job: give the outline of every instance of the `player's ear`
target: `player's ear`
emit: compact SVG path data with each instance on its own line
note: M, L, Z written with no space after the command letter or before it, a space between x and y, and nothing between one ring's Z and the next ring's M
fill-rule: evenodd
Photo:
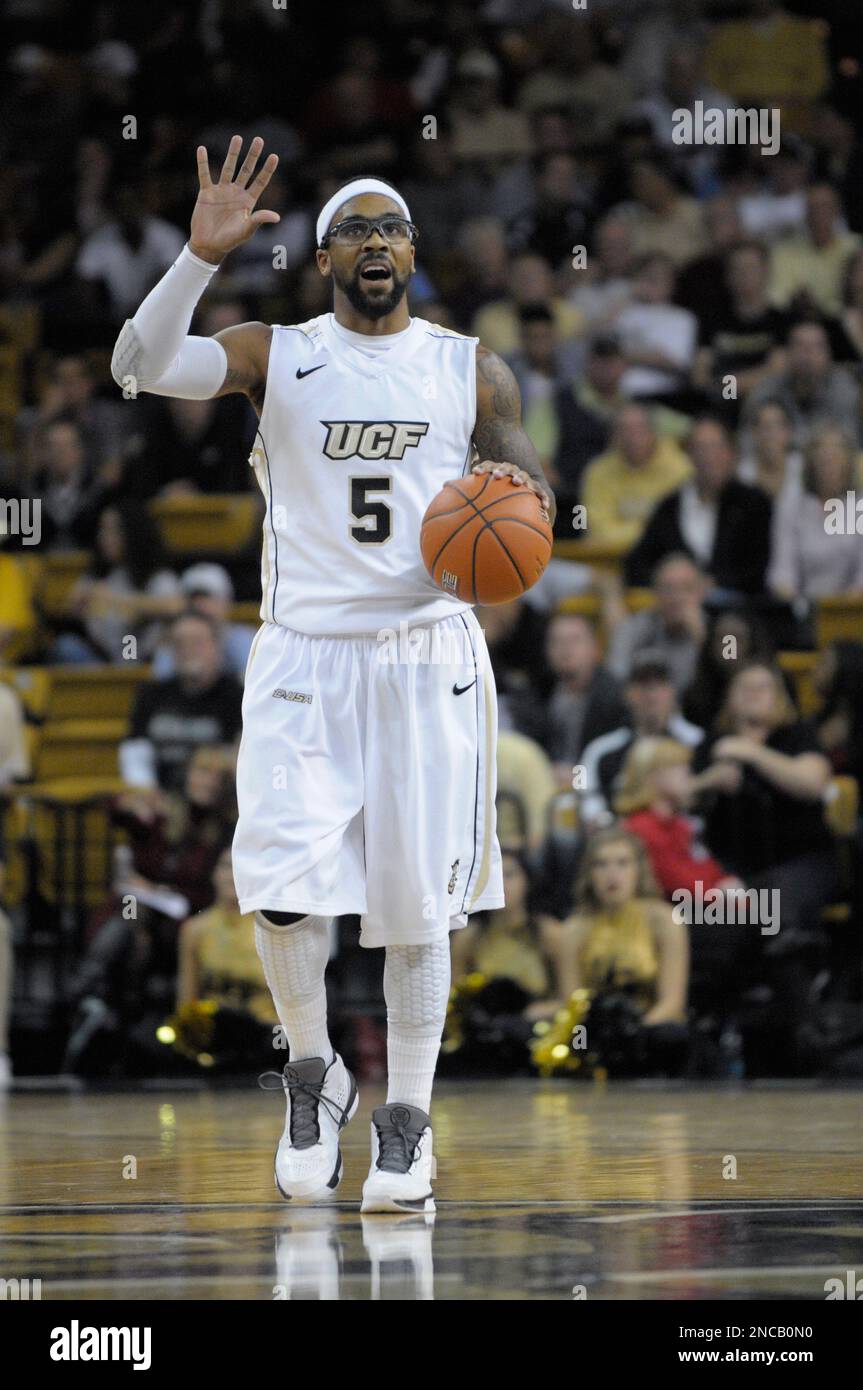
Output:
M319 247L316 251L316 259L318 267L321 273L325 278L329 278L331 271L331 265L329 252Z

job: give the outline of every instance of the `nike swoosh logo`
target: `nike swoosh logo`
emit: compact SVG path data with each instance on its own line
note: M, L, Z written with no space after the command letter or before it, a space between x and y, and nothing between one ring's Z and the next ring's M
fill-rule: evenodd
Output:
M475 679L467 685L460 687L455 683L452 688L452 693L457 696L472 688L476 683L476 677Z
M301 379L316 371L321 369L328 364L320 364L320 365L310 369L303 370L298 368L296 371L296 378Z

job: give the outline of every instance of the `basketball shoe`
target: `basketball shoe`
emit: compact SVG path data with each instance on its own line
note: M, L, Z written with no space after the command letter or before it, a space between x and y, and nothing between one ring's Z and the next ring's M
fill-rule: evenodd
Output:
M369 1174L363 1186L361 1212L434 1212L435 1206L430 1180L436 1175L436 1163L432 1151L432 1132L429 1115L416 1107L398 1103L389 1103L375 1109L372 1116L371 1135L372 1160Z
M323 1059L316 1057L286 1063L281 1074L276 1072L264 1073L259 1082L263 1089L275 1089L274 1085L264 1084L272 1078L284 1088L287 1110L285 1126L275 1157L275 1183L282 1196L288 1199L310 1200L332 1194L341 1181L343 1167L338 1135L355 1113L358 1105L358 1093L355 1079L337 1053L328 1068Z

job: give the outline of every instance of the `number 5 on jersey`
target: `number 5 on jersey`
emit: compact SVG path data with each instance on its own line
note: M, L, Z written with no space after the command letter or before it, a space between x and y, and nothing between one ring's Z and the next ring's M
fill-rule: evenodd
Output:
M352 537L358 544L383 544L390 539L392 532L392 508L382 500L368 501L368 494L376 492L390 492L392 483L392 476L373 477L361 476L352 476L348 479L350 491L350 512L358 520L365 518L373 519L372 524L350 525L349 529Z

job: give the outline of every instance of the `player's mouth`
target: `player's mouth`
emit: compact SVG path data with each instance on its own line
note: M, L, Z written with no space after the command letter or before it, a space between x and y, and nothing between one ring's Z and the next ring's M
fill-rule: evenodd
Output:
M366 261L360 271L359 278L366 283L383 283L392 279L392 271L390 265L385 259Z

